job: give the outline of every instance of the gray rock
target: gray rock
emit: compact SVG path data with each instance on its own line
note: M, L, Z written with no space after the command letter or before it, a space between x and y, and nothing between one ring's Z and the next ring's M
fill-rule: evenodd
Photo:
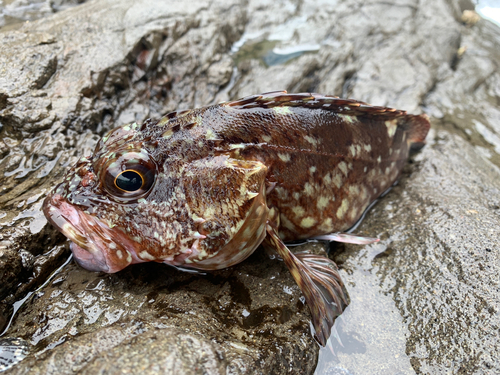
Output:
M100 134L122 121L141 121L150 116L156 116L180 106L192 107L196 100L210 101L224 82L214 83L214 79L228 78L228 57L222 55L241 34L244 9L236 6L215 4L208 10L208 2L192 2L185 12L182 4L168 5L162 2L139 5L132 1L91 3L56 14L52 18L27 25L16 31L0 34L2 46L10 51L0 55L0 115L2 135L0 145L0 184L2 191L0 199L0 275L4 275L0 295L8 305L21 298L25 290L17 288L19 283L41 284L44 279L34 275L31 268L23 265L20 250L39 256L61 241L61 237L49 227L40 209L44 197L64 171L80 157L91 153ZM58 257L49 268L54 271L64 260ZM8 315L8 307L0 305L0 316ZM226 12L227 17L220 21L216 15Z
M318 348L311 337L308 307L302 302L300 292L283 263L269 259L265 253L259 252L237 267L202 276L179 271L161 264L147 264L133 267L114 275L86 271L74 264L67 266L46 287L35 293L23 307L9 333L12 337L29 337L33 348L30 356L10 371L17 374L126 373L238 374L251 373L312 373L315 367Z
M20 27L23 22L29 22L46 17L58 11L72 7L84 2L86 0L11 0L0 3L0 28L4 30L12 30Z
M255 93L280 89L328 93L431 115L433 127L426 147L412 159L398 185L370 211L356 232L382 238L380 243L363 247L348 245L331 247L351 297L351 304L336 325L336 338L320 354L317 374L499 373L499 328L500 126L499 28L486 21L462 23L462 11L474 9L469 1L402 0L392 3L375 1L225 2L143 2L106 0L89 2L1 34L0 75L0 252L0 323L7 324L13 303L31 292L6 335L23 338L31 344L29 356L9 371L13 373L159 373L313 373L319 351L309 332L307 307L300 302L300 293L283 265L259 252L240 265L205 276L186 274L160 265L138 265L115 275L94 274L69 263L42 288L34 292L65 260L68 252L64 239L48 226L39 208L46 192L80 156L91 153L99 135L120 124Z

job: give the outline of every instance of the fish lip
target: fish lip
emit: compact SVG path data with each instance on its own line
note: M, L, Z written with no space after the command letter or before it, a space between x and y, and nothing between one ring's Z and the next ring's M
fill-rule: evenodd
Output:
M59 194L50 193L46 198L43 204L43 211L48 221L64 235L73 242L70 247L77 262L82 267L92 271L101 271L109 273L116 272L120 270L109 264L102 245L93 239L93 236L88 234L92 231L92 227L98 227L107 232L110 228L95 217L87 214L77 207L69 203L64 197ZM106 242L115 242L110 238L106 238Z
M90 252L88 241L81 229L81 219L79 211L75 207L71 205L59 194L50 194L45 198L43 205L43 210L44 214L50 223L73 242Z

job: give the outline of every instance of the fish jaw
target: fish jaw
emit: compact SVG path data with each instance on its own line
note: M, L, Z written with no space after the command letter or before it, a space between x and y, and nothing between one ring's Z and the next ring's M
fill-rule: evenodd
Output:
M77 263L84 268L91 271L100 271L108 273L114 273L119 271L131 264L144 262L136 256L135 243L118 230L114 230L97 218L85 212L80 208L69 203L59 194L52 193L48 195L43 204L43 211L48 220L63 234L72 241L70 247Z

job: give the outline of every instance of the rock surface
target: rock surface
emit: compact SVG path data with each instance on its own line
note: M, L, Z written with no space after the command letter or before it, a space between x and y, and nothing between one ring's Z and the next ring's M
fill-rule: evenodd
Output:
M469 2L448 0L351 1L193 1L188 6L178 1L92 1L0 34L0 189L0 327L7 324L14 302L28 296L4 337L20 337L30 342L30 355L7 373L168 373L314 373L318 351L309 331L307 307L301 303L299 291L283 265L259 252L240 265L205 276L184 273L159 265L138 265L114 275L87 272L70 262L38 291L34 291L68 258L67 242L47 225L40 208L44 195L80 156L90 154L99 136L116 125L251 94L281 89L327 93L429 114L433 125L427 146L411 160L400 183L369 212L357 232L383 239L372 246L332 246L332 255L339 264L352 302L336 326L339 339L332 339L332 349L321 350L317 373L428 374L445 372L471 374L500 373L499 303L500 239L500 76L498 72L500 29L487 21L462 22L462 12L473 8Z

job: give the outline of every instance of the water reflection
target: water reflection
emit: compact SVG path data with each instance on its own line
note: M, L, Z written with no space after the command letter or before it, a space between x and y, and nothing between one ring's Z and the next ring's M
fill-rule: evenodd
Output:
M498 0L476 0L477 4L476 6L476 10L482 17L491 21L495 23L500 26L500 4Z
M410 363L410 359L406 354L406 339L408 332L399 311L396 307L392 295L384 293L378 273L378 267L372 263L376 256L388 249L384 244L375 244L364 248L359 255L348 260L345 265L351 272L342 271L342 277L347 286L351 302L342 315L337 319L327 346L321 349L316 375L333 374L416 374Z

